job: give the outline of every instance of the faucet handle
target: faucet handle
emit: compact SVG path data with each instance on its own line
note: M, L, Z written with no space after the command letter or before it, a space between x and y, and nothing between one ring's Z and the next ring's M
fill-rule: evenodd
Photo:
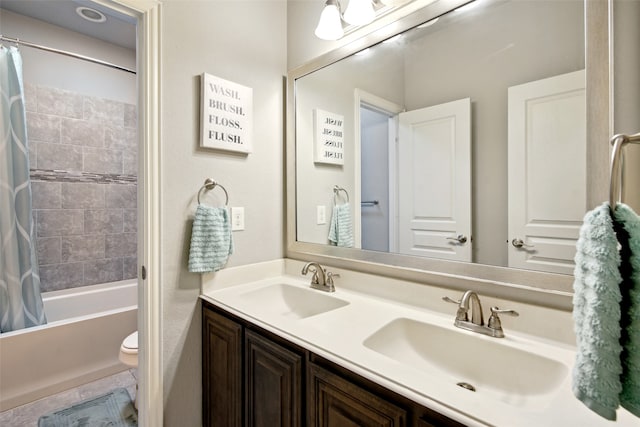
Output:
M498 314L504 314L516 317L520 315L517 311L510 309L500 309L496 306L490 307L491 314L488 320L487 325L490 329L498 330L502 331L501 321Z
M461 300L455 300L447 296L442 297L442 299L446 302L457 304L459 305L461 302Z
M334 283L333 278L340 277L340 274L327 271L326 274L326 283L331 286L335 284Z
M519 315L520 314L516 311L511 309L499 309L498 307L494 306L490 308L491 313L494 314L506 314L514 317L518 317Z
M456 320L463 321L468 321L468 314L466 310L462 307L460 306L461 302L461 300L455 300L447 296L445 296L441 299L446 302L456 304L458 305L458 309L456 315Z
M329 292L335 292L334 280L334 277L340 277L340 275L339 274L327 271L326 274L326 279L325 288L322 290L325 290Z

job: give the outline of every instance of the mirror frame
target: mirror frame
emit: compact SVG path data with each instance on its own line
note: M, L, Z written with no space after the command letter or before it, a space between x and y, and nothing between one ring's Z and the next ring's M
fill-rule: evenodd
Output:
M438 0L381 28L373 23L367 33L357 40L322 55L302 66L289 71L287 81L286 174L286 257L304 261L314 261L335 267L464 291L470 288L485 295L571 311L573 276L487 265L435 259L302 242L296 241L296 157L295 80L310 73L465 4L469 0ZM585 51L587 123L587 166L588 210L608 199L609 165L609 140L613 127L613 63L612 56L613 0L585 0Z

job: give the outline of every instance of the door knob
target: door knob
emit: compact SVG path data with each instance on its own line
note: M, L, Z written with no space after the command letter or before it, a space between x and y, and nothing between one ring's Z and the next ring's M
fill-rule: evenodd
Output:
M517 248L533 248L534 246L535 245L531 245L525 244L523 240L519 238L514 238L511 242L512 245Z
M460 244L465 244L467 241L467 237L461 234L460 234L455 237L449 237L445 238L448 240L452 240L456 241Z

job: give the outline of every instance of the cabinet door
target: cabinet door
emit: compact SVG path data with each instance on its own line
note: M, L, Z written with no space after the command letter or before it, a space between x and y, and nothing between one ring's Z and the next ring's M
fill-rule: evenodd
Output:
M248 426L267 427L277 426L286 427L297 427L302 425L302 396L301 392L302 364L302 357L247 329L245 336L246 394L246 420Z
M240 427L242 423L242 326L205 308L203 314L203 426Z
M309 427L394 427L405 426L407 417L406 411L328 371L316 365L310 363L308 369L307 388L307 398Z

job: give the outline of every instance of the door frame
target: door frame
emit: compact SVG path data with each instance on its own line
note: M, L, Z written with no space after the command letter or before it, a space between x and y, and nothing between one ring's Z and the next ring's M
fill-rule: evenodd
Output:
M397 115L406 109L402 106L356 87L354 91L354 154L354 189L352 198L354 202L354 248L362 248L361 198L361 174L362 170L360 150L362 146L361 133L361 119L360 108L365 106L389 116L390 120L389 145L389 251L394 253L394 248L397 249L397 239L396 235L397 225L397 180L396 176L397 164Z
M162 334L162 309L160 248L161 230L161 166L160 157L161 137L160 130L161 108L160 86L161 54L161 3L156 0L91 0L96 4L111 9L129 17L136 22L137 43L136 48L138 127L138 239L137 243L138 275L138 323L139 341L138 370L139 386L137 394L138 412L138 422L140 426L163 426L163 379L161 338Z

